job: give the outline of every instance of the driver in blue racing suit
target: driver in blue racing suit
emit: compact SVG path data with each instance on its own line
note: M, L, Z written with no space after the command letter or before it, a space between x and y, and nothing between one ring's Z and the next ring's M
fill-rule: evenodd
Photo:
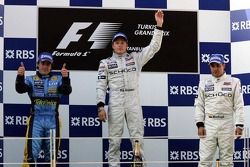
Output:
M65 68L66 64L64 64L61 70L61 75L53 75L51 72L51 68L53 61L53 57L50 53L46 52L42 52L38 57L38 72L34 75L25 77L25 68L23 62L18 69L15 88L18 93L24 93L28 92L31 102L31 109L30 114L27 125L26 138L32 138L31 140L27 139L26 141L24 155L24 162L23 167L35 167L35 163L42 148L44 151L44 157L46 164L44 164L44 167L50 167L50 139L38 139L41 138L50 137L50 130L55 128L56 132L55 136L58 137L60 136L59 123L59 114L58 110L60 99L62 95L69 95L72 90L68 74L68 70ZM59 140L56 140L56 156L59 146ZM57 158L53 157L53 161Z

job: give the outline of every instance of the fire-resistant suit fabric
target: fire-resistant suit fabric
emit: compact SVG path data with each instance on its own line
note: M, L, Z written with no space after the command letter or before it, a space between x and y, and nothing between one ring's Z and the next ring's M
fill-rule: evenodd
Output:
M19 93L23 93L28 92L31 102L31 109L29 119L28 118L26 137L29 138L36 138L29 141L27 138L24 154L24 163L32 163L36 162L41 149L44 149L44 156L45 162L50 162L50 139L43 140L38 138L50 137L50 130L55 128L56 132L56 137L60 137L59 122L59 114L58 110L60 99L63 95L69 95L72 90L69 78L64 78L60 75L54 75L50 74L46 75L41 75L38 71L36 75L24 77L25 76L17 76L16 81L16 91ZM31 164L24 164L23 167L31 167L36 166ZM56 140L56 146L52 146L58 148L59 146L59 140Z
M200 82L199 87L198 93L198 97L195 101L195 119L196 123L203 123L205 127L206 131L206 137L200 139L200 151L199 149L200 160L199 167L211 167L213 159L215 155L217 147L219 148L219 152L220 164L221 167L233 167L234 136L235 125L244 125L244 115L243 108L244 104L241 89L241 84L239 79L234 77L229 76L224 73L221 77L217 78L213 76Z
M154 34L150 43L147 47L143 48L141 52L124 53L124 55L120 55L118 56L115 52L111 57L100 61L98 72L97 91L97 104L101 102L105 104L105 99L106 95L107 87L109 88L109 98L108 119L109 125L108 125L110 141L109 139L109 158L110 166L115 167L119 167L120 155L120 149L121 137L123 133L124 124L124 120L126 121L129 132L132 139L138 138L141 145L141 152L143 156L143 143L144 127L142 110L140 105L139 90L138 92L139 82L139 76L143 66L158 52L161 46L162 39L163 35L163 31L156 28L154 31ZM134 148L134 140L131 140L133 146Z

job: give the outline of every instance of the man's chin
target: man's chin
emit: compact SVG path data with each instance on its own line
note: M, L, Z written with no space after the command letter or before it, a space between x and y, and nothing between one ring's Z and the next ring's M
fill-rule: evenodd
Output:
M48 75L50 73L48 72L44 72L40 71L38 72L42 75Z

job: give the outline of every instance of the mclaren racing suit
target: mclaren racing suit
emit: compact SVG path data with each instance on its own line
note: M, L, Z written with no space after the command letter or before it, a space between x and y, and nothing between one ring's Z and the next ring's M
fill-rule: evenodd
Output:
M112 57L102 60L101 59L98 72L97 91L97 104L104 104L106 95L107 87L109 88L109 100L108 119L109 123L108 127L109 131L109 137L111 137L109 141L109 158L110 166L119 166L120 154L120 145L121 141L120 137L121 137L123 133L124 121L125 118L130 135L132 138L140 138L141 148L143 148L142 138L144 134L144 127L142 111L140 104L139 94L138 89L138 81L140 73L142 68L154 55L160 48L163 35L163 31L155 28L153 37L149 46L143 48L141 52L132 52L131 54L125 53L121 56L120 56L115 53L113 53ZM132 144L134 147L134 143L132 139ZM143 150L141 150L143 156Z
M200 82L199 86L198 97L195 102L196 107L195 112L195 118L197 126L201 125L205 127L206 131L206 137L200 139L200 152L199 150L200 160L199 167L211 167L213 159L218 145L219 151L219 156L221 163L220 167L233 167L234 136L234 132L235 126L244 126L244 120L243 105L244 107L243 97L241 92L241 88L240 79L228 76L225 73L219 78L212 77Z
M46 139L46 141L38 138L45 137L50 137L50 129L56 129L56 136L58 137L60 136L59 123L59 115L58 110L60 99L62 95L69 95L72 90L69 78L63 78L59 75L54 75L50 74L45 76L37 72L37 74L32 76L27 76L25 80L23 76L17 76L16 81L16 91L19 93L23 93L28 92L31 102L31 111L27 126L27 130L26 135L27 138L36 138L32 140L27 140L24 153L24 163L33 163L37 160L39 153L43 146L44 152L45 162L50 162L50 141ZM31 167L36 166L29 164L24 164L23 167ZM59 140L56 140L56 148L59 149Z

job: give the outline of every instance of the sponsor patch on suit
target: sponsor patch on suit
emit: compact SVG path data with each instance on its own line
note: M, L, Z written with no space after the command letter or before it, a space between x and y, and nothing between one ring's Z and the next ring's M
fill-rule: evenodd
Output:
M226 87L222 88L222 91L232 91L232 88L230 87Z
M212 91L214 91L214 85L212 84L208 84L210 85L205 85L205 92Z
M111 69L118 68L118 65L116 64L109 64L108 67L108 69Z

